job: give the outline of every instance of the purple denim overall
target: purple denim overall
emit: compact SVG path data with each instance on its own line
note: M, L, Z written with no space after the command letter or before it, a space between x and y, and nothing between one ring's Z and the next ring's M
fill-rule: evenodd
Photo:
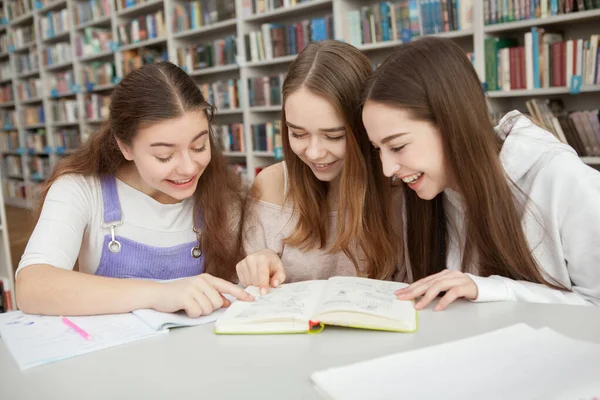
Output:
M197 275L202 273L204 269L204 257L199 246L200 233L196 229L198 240L171 247L157 247L139 243L115 234L115 230L123 223L119 199L117 191L116 180L115 176L101 177L101 186L104 210L102 228L110 231L104 238L100 263L95 275L120 278L132 278L162 280L173 279Z

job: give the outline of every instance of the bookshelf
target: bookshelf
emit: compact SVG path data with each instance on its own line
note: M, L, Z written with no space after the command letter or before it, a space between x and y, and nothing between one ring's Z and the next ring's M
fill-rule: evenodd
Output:
M6 36L7 46L0 48L0 88L12 84L13 98L0 104L2 147L2 190L6 204L32 208L35 188L59 159L96 131L106 116L109 96L114 86L130 70L146 62L165 59L181 65L217 107L214 123L218 137L225 138L225 154L238 171L253 179L257 170L275 162L281 152L257 138L277 131L276 121L281 113L280 101L275 94L300 42L311 40L305 32L315 32L354 44L369 57L375 67L402 42L426 34L451 38L468 53L482 82L486 81L486 39L493 37L512 37L522 46L524 35L534 27L545 27L548 31L561 30L566 41L599 34L600 8L552 16L553 0L539 0L547 6L540 18L515 20L526 1L516 0L461 0L459 8L449 8L448 19L434 19L446 7L459 3L449 0L391 0L387 9L377 0L265 0L237 0L230 2L215 0L147 0L142 2L129 0L1 0L0 37ZM593 109L600 99L600 84L583 84L575 95L569 86L487 91L491 110L505 112L515 108L526 112L529 99L560 98L570 110ZM295 28L295 44L261 49L259 42L277 42ZM389 36L370 26L384 26L380 15L389 13L397 19ZM581 157L589 165L600 165L600 155ZM361 31L365 18L369 18L368 33ZM259 93L261 78L265 78L265 91ZM139 27L148 27L141 37ZM594 5L594 0L581 3Z
M582 157L583 161L598 169L600 165L600 124L597 117L597 111L600 98L600 78L598 74L598 43L600 39L600 2L575 0L560 2L568 13L557 13L558 1L541 2L539 9L525 9L525 3L512 2L513 9L506 12L497 9L496 1L484 1L483 52L485 63L485 77L491 109L497 117L502 110L515 109L529 112L539 124L555 134L558 138L569 143Z
M13 82L13 71L9 54L8 39L2 39L0 45L0 87L2 91L0 103L0 113L2 120L0 126L1 130L13 121L5 121L10 113L14 113L15 109L17 105L15 101L14 92L11 86ZM9 301L15 306L13 270L6 218L4 199L4 191L0 189L0 278L2 281L3 291L8 290L10 297ZM6 152L2 156L19 163L20 154L16 151L16 146L19 141L18 134L15 130L10 132L0 132L0 134L8 136L8 140L2 144L2 149ZM0 37L8 34L7 30L8 22L4 8L4 0L0 1L1 10L0 14ZM5 160L3 159L0 168L3 174L9 175L13 171L9 171L4 168L4 164ZM6 298L0 298L1 307L0 308L6 310ZM14 148L9 145L15 145Z

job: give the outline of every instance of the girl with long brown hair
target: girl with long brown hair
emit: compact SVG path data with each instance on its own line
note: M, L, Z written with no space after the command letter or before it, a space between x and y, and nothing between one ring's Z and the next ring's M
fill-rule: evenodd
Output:
M239 221L243 207L241 184L228 168L210 133L212 109L190 77L174 64L164 62L145 66L128 74L112 92L108 122L76 151L59 162L41 190L41 213L17 270L16 293L19 307L27 313L61 315L84 315L127 312L138 308L152 308L160 311L171 312L183 309L191 316L207 314L229 302L221 294L228 293L240 299L251 300L250 296L228 280L234 279L240 244ZM173 280L168 283L159 283L155 280Z
M266 168L255 179L244 229L243 245L248 256L236 266L241 285L258 285L263 292L282 283L313 279L324 279L337 275L358 275L381 279L392 278L396 270L396 253L392 227L386 221L389 217L389 182L385 182L379 165L375 162L377 155L371 147L361 122L360 99L362 83L373 71L367 58L351 45L331 40L309 44L291 65L283 85L283 105L281 127L285 161Z
M433 309L440 310L460 296L475 301L511 300L579 304L600 304L600 173L584 164L572 149L516 111L509 112L494 129L489 119L485 98L476 72L460 47L450 40L428 37L401 46L375 72L366 85L363 119L370 140L379 150L384 173L402 185L404 196L405 255L403 268L412 284L396 293L401 300L424 296L416 305L417 310L425 307L442 292L446 292Z

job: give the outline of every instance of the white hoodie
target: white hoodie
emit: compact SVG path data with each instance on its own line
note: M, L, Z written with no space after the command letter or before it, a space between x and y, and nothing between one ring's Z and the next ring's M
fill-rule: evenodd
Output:
M523 219L523 225L528 243L539 266L550 276L570 290L566 292L550 288L544 285L525 281L518 281L499 276L482 277L469 274L478 287L478 302L512 300L542 303L587 304L600 304L600 172L584 164L571 147L558 141L552 134L537 126L517 111L512 111L503 117L495 130L505 141L499 156L507 175L529 198L526 214ZM460 269L464 239L464 209L461 197L457 192L445 190L445 209L449 224L448 231L448 254L447 265L449 269Z

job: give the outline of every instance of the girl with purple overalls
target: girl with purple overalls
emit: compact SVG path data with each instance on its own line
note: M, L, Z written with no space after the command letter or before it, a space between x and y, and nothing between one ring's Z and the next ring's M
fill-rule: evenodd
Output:
M211 135L210 124L213 111L192 79L174 64L163 62L144 66L127 75L114 89L110 101L108 119L100 130L72 154L62 159L42 187L40 216L20 262L16 277L16 294L19 308L28 313L55 315L86 315L129 312L136 309L149 308L165 312L184 310L191 316L204 315L230 303L222 294L229 294L241 300L251 301L252 297L230 281L235 280L235 266L240 257L240 237L239 226L244 199L241 183L230 169ZM157 280L174 280L163 284Z

